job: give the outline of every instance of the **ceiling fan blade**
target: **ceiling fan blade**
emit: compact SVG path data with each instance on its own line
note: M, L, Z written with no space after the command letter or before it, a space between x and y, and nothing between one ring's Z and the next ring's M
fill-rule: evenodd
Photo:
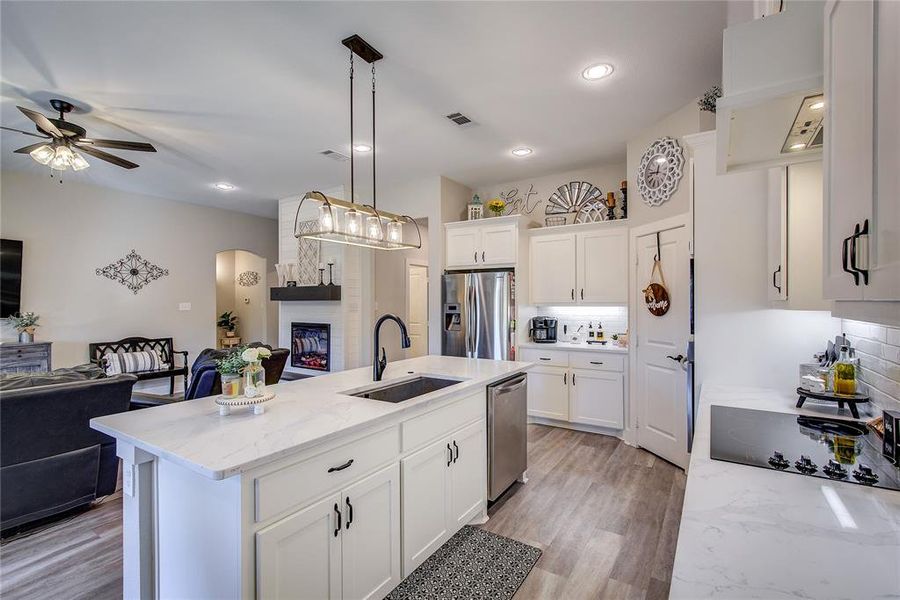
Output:
M6 127L4 126L0 126L0 129L15 132L34 137L45 139L50 139L50 136L44 136L31 132L29 132L13 128Z
M86 145L81 145L76 142L75 146L80 150L90 155L118 166L128 169L136 168L140 165L129 161Z
M37 143L26 146L18 149L13 152L15 153L28 154L34 150L35 150L46 145L43 141L42 143Z
M23 114L34 122L42 130L54 137L59 138L63 137L62 133L47 117L40 113L20 106L16 106Z
M82 138L77 143L84 144L88 144L94 147L100 147L147 152L156 152L155 147L148 143L113 140L102 139Z

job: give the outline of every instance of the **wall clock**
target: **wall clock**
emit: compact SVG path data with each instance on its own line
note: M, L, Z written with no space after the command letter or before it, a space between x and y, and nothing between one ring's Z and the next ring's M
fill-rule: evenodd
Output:
M684 159L682 149L674 138L664 137L652 143L642 156L638 170L637 177L639 191L645 203L651 207L660 205L669 200L676 190L683 174Z

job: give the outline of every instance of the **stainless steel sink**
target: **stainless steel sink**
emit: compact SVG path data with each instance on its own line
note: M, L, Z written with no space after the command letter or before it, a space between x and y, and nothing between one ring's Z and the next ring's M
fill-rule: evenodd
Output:
M458 380L426 376L420 376L395 383L389 383L380 387L368 389L349 394L353 396L367 398L386 402L397 403L457 384L462 382Z

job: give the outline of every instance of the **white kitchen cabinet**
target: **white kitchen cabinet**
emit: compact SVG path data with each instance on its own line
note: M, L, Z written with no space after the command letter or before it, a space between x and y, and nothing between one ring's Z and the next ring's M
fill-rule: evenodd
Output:
M481 419L406 457L401 462L402 477L404 484L404 499L402 508L403 532L403 573L407 576L438 548L483 509L486 496L485 420Z
M342 569L342 595L344 599L382 599L401 581L400 544L400 466L396 463L349 487L342 494L344 528L341 533Z
M900 227L898 168L900 142L895 132L900 128L896 107L900 104L900 75L897 68L900 52L896 32L900 19L897 2L864 0L860 1L834 0L826 4L824 37L825 53L825 82L824 204L823 227L825 259L823 267L824 298L845 301L900 300L900 249L896 243Z
M529 415L558 420L567 421L569 416L568 391L568 372L567 368L536 366L528 371L527 406Z
M530 242L530 261L531 303L548 305L561 304L626 304L628 295L628 275L627 271L628 237L627 230L623 228L604 228L569 233L532 235Z
M256 533L257 571L257 596L262 599L298 598L313 600L340 600L342 596L341 541L337 523L341 495L334 494Z
M334 494L275 523L257 533L257 589L260 598L359 599L382 598L401 581L400 548L400 467L396 463L367 477L338 494Z
M767 282L767 294L770 301L776 302L788 300L788 288L787 284L788 276L788 234L787 230L788 220L787 167L769 169L769 178L767 212L767 243L768 271L770 278Z
M627 265L628 243L627 231L623 229L601 230L576 234L576 256L575 260L577 269L576 296L579 303L590 304L628 304L628 280Z
M485 458L486 446L486 438L485 421L481 420L457 432L450 443L454 453L453 462L449 471L451 478L450 523L458 529L464 526L480 512L486 492L485 487L487 479Z
M445 245L446 265L448 269L461 268L472 268L502 266L516 266L518 257L519 237L519 222L517 218L500 217L475 221L451 223L446 225Z
M574 369L571 372L571 386L569 392L569 418L571 422L617 429L624 428L624 376L620 373L613 373L596 370Z

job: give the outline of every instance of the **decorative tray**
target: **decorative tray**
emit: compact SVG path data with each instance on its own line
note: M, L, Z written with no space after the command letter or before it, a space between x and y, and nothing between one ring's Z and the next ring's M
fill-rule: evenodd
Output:
M262 395L251 398L243 396L238 396L234 398L225 398L220 395L215 398L215 402L219 407L219 411L221 415L229 415L232 408L247 407L252 407L254 414L262 414L265 409L262 404L274 398L275 392L267 392Z

